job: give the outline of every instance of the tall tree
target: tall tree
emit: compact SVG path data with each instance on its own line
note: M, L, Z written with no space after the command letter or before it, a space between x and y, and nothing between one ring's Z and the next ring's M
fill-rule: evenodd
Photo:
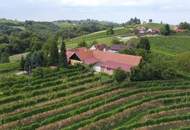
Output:
M25 62L25 60L23 56L21 57L20 66L21 70L24 70Z
M161 29L161 34L163 35L167 35L165 36L170 35L171 31L170 29L170 25L168 24L167 24L162 28Z
M49 51L48 57L48 61L49 65L58 65L59 60L59 56L57 44L57 39L53 38L50 38L48 41L50 46Z
M24 66L24 70L27 71L28 74L30 75L32 71L32 67L31 58L31 54L29 53L26 57Z
M60 51L59 60L59 65L62 67L67 67L68 65L67 57L66 52L66 48L65 43L63 38L62 38Z

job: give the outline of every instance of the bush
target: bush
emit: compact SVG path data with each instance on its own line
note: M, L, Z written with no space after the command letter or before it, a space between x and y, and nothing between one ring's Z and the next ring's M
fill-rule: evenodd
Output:
M172 67L172 63L170 62L168 62L161 58L157 57L153 56L155 57L149 57L149 59L145 62L143 61L138 67L134 68L131 72L131 80L134 81L140 81L157 80L165 80L176 79L178 74L177 73L175 69L175 68Z
M116 69L114 72L113 76L115 81L120 82L124 81L127 77L127 73L119 68L120 69Z

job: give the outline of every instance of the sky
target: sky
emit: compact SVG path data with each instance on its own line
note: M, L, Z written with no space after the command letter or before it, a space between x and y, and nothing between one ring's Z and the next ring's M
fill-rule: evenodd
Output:
M116 22L120 23L128 21L131 17L139 17L142 21L146 21L149 19L153 19L154 22L161 22L173 24L177 24L180 22L185 21L190 22L190 0L0 0L0 18L14 19L23 21L26 20L47 21L62 20L68 19L70 20L93 19Z

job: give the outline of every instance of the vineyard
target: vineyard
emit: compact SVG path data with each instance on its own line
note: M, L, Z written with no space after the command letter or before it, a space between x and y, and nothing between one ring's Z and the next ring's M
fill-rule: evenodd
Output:
M183 80L171 81L164 81L138 82L130 83L126 82L119 84L115 83L112 79L102 79L99 75L95 75L87 69L79 66L80 67L71 67L67 69L61 69L46 73L42 76L37 76L28 78L20 79L14 81L4 82L0 83L0 130L14 129L17 130L58 130L108 130L112 129L117 130L128 130L132 129L143 130L153 130L180 129L185 130L190 128L190 81Z

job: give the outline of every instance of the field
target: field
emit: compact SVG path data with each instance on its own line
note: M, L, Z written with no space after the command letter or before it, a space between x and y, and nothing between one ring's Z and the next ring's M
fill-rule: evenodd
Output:
M40 130L54 130L58 129L63 130L74 130L78 129L83 130L108 130L112 129L117 130L128 130L132 129L145 130L158 130L184 128L188 128L190 125L190 81L181 80L177 81L162 81L140 82L116 84L111 78L103 79L98 75L95 75L86 68L79 66L78 67L74 66L67 69L53 70L50 72L46 73L42 76L19 78L18 79L0 83L0 130L10 129L27 130L31 130L35 129Z
M154 52L156 52L167 55L174 56L177 54L185 52L190 50L190 37L185 35L183 36L170 36L166 37L162 36L149 38L150 39L151 47Z

